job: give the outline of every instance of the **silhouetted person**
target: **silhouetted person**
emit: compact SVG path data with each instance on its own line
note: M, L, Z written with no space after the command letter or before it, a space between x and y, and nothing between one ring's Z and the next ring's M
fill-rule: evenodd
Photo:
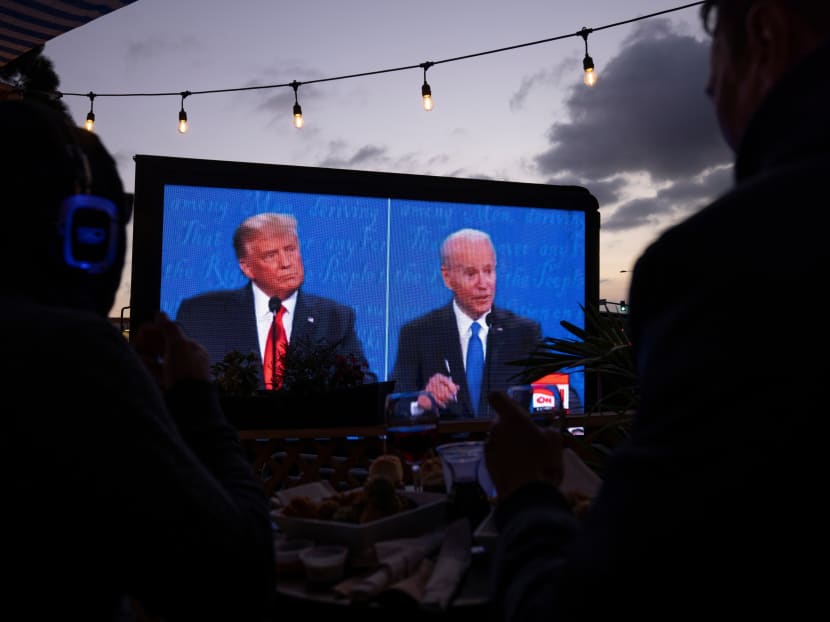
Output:
M0 547L7 570L2 581L3 607L22 619L130 620L135 602L162 620L263 620L274 594L274 560L268 498L241 448L236 430L224 419L211 378L207 353L162 314L142 328L132 347L108 319L124 265L126 226L130 212L115 163L96 135L76 128L61 113L27 101L0 101L0 190L3 204L0 251L5 269L0 304L4 433L0 448L3 503Z
M726 141L735 150L734 187L704 209L663 233L637 260L630 291L630 324L642 399L628 440L611 456L603 486L583 522L578 522L555 487L562 475L561 438L539 431L503 394L490 396L499 413L486 450L487 467L500 495L495 517L500 534L494 560L493 595L500 618L524 622L585 619L805 619L825 606L824 579L815 569L825 559L827 514L823 492L827 453L823 425L827 409L827 310L815 298L826 283L830 249L817 212L826 209L830 168L830 3L811 0L708 0L701 9L712 40L710 77L708 87Z

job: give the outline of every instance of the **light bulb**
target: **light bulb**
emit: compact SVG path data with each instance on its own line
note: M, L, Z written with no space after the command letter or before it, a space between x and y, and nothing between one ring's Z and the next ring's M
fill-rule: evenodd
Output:
M90 111L87 116L84 126L86 130L92 132L94 129L95 116L93 112Z
M592 58L590 56L586 55L583 61L584 74L583 81L585 85L590 87L594 85L597 81L597 77Z
M303 127L304 123L301 107L298 103L293 106L293 123L295 128L299 129Z
M179 133L183 134L187 132L188 126L187 113L182 109L179 114L178 129Z
M596 72L592 69L590 69L585 71L583 79L584 84L589 87L594 86L597 80Z
M422 93L423 107L425 111L431 111L433 108L433 101L431 93L431 89L428 83L424 82L422 89Z

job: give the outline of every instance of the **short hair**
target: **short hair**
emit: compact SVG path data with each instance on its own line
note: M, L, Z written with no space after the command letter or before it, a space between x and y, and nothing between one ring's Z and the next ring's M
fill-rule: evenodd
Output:
M495 259L495 249L489 234L481 230L470 228L464 228L454 232L446 237L440 248L440 260L441 266L450 266L452 248L460 241L467 241L471 242L486 241L493 250L494 257Z
M130 215L130 206L115 161L98 136L75 125L69 117L56 109L34 100L0 100L0 135L4 140L0 155L0 191L4 195L3 225L0 229L0 252L4 260L13 259L16 268L4 276L4 283L14 282L17 289L47 290L56 288L59 281L63 295L85 296L95 299L96 308L106 313L113 302L123 268L126 245L126 224ZM114 264L102 274L89 275L68 266L63 261L62 241L64 233L60 224L61 206L65 199L79 193L89 193L111 200L119 211L118 244ZM52 280L53 284L45 285L43 279Z
M233 238L233 246L238 259L246 255L246 246L249 241L264 229L268 228L292 234L299 239L298 234L298 225L296 217L291 214L281 213L265 212L251 216L244 220L239 226L235 232Z
M723 32L731 50L738 55L743 51L746 41L745 19L750 9L758 0L704 0L700 8L700 13L705 31L711 35L714 34L716 28ZM807 28L818 34L830 35L830 3L826 0L773 0L799 18Z
M77 127L68 116L35 100L0 100L0 134L3 138L3 148L0 152L0 187L5 194L18 200L24 199L26 203L11 211L6 210L5 218L19 217L30 222L34 218L48 223L57 220L61 202L67 197L77 193L90 193L109 198L121 211L122 221L129 217L125 211L127 204L122 182L114 160L96 135Z

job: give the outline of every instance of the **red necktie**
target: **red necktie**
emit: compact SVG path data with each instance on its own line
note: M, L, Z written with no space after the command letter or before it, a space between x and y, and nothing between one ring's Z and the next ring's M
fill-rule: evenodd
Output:
M279 310L275 315L267 337L263 367L265 388L269 390L279 389L282 385L282 378L283 368L282 359L287 347L287 339L282 320L287 309L282 305Z

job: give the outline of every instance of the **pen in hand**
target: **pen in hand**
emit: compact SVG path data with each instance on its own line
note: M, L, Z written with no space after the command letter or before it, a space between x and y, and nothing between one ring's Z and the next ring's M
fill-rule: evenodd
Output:
M448 375L451 381L452 381L452 376L451 369L447 358L444 359L444 364ZM451 399L455 402L457 402L457 395L454 392Z

